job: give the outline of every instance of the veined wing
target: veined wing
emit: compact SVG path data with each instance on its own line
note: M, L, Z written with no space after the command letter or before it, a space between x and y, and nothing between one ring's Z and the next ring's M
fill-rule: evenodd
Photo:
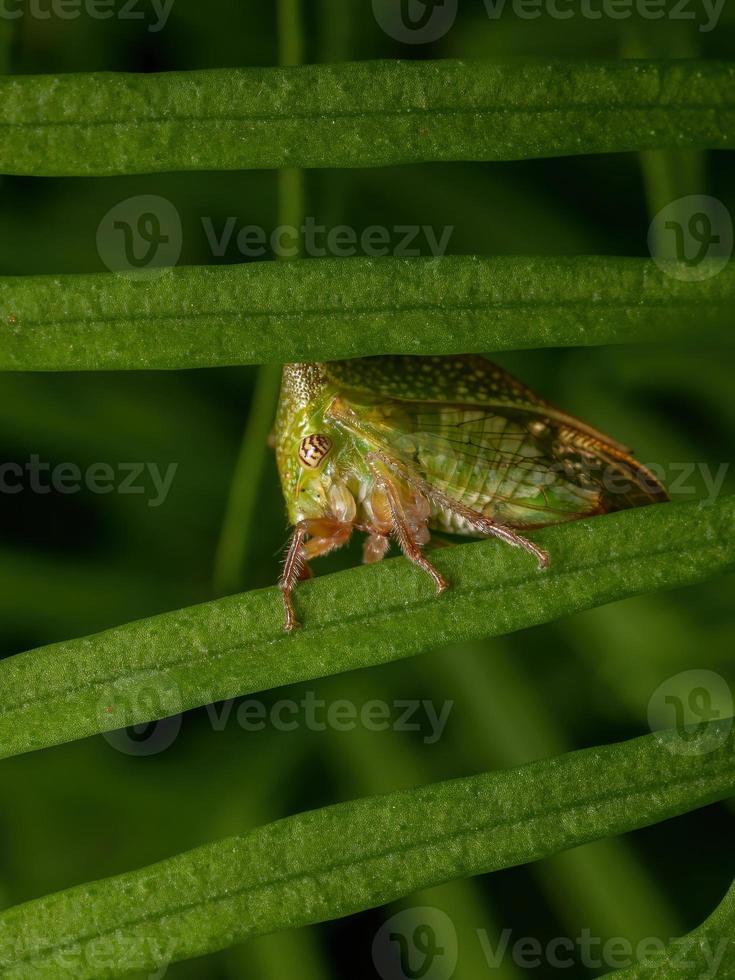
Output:
M326 367L365 435L376 449L457 502L499 522L525 529L665 500L665 489L618 444L551 406L499 368L480 357L426 358L392 358L365 358L367 371L357 362L339 362ZM433 522L453 531L466 531L455 519L437 514Z
M502 368L480 355L420 356L397 355L393 356L377 356L328 362L322 365L326 374L339 387L364 396L422 403L428 402L491 407L500 409L519 408L529 410L543 410L544 414L560 422L566 423L625 454L631 454L630 449L596 429L577 419L547 401Z

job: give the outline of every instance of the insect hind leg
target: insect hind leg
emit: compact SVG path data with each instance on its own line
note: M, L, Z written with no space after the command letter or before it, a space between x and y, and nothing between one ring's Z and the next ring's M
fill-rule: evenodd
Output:
M514 530L505 525L499 524L479 513L463 506L450 501L450 502L441 506L446 506L451 512L466 521L468 525L484 536L497 538L512 546L521 548L536 558L540 569L546 569L550 563L550 557L548 553Z
M368 464L374 476L376 487L384 493L390 510L392 531L404 555L432 578L440 595L448 588L449 583L428 560L423 553L417 536L416 529L407 515L400 493L376 455L371 454L368 458Z
M401 476L410 485L437 506L450 512L465 522L480 535L497 538L512 546L521 548L535 557L540 568L547 568L550 563L550 557L548 553L508 526L496 522L482 514L460 503L438 489L405 471L399 464L380 454L380 458L384 465Z

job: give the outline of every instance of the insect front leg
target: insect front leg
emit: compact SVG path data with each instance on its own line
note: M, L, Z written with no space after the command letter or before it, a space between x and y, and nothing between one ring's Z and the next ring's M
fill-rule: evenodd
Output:
M431 576L436 585L437 593L442 594L448 587L448 582L426 558L421 549L420 533L426 527L417 528L415 522L410 519L402 496L394 481L376 456L370 455L367 460L375 480L376 489L384 494L389 509L392 531L404 555Z
M311 576L308 560L321 556L347 543L350 537L353 527L352 523L338 521L328 518L305 519L296 524L287 550L279 583L283 596L285 611L285 629L289 632L300 625L294 609L292 596L297 583Z

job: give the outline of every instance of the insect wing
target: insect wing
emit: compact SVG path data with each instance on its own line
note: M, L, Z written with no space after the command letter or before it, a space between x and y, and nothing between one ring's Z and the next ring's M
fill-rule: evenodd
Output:
M372 447L459 503L493 519L518 528L531 528L667 499L664 490L620 445L558 410L495 365L481 357L424 358L385 357L338 362L327 365L330 376L342 391L344 400Z

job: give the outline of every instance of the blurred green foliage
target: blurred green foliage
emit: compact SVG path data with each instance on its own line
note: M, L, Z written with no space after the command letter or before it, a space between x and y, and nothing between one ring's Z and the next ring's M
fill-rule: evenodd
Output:
M3 762L3 805L0 811L0 901L8 906L73 884L135 868L206 841L312 806L525 761L646 732L648 703L662 684L687 669L713 670L735 691L733 581L729 578L673 594L633 599L513 636L372 669L369 694L359 673L265 695L265 705L311 692L323 699L423 699L454 702L443 737L429 745L420 732L246 730L203 709L186 714L174 744L156 755L127 754L100 737ZM209 598L221 522L253 390L254 370L229 369L172 374L3 375L0 402L0 459L25 463L32 453L53 464L139 461L178 466L171 492L162 507L149 508L145 494L5 494L0 501L0 641L4 655ZM451 224L453 253L645 255L650 203L692 192L690 176L677 177L669 160L620 155L505 164L435 165L369 171L308 173L305 183L305 212L330 225ZM620 840L601 842L537 864L432 891L419 902L445 909L460 932L464 980L488 975L475 932L548 938L579 935L668 938L699 925L720 901L733 877L731 812L719 804ZM698 342L695 314L690 345L525 352L497 358L549 398L636 448L641 460L719 466L730 461L735 431L731 355ZM268 172L61 180L4 177L0 183L0 274L91 272L104 268L95 246L97 226L110 207L135 194L161 194L177 207L184 226L182 264L243 261L234 247L217 259L209 249L200 218L274 227L278 220L278 179ZM142 71L277 63L276 6L248 0L223 0L216 6L176 0L164 31L150 33L144 22L90 19L0 21L0 64L11 72ZM706 57L735 57L735 20L728 4L716 31L699 32L696 23L557 20L487 19L481 4L462 3L455 27L438 43L414 48L395 42L380 30L367 3L350 0L308 1L305 60L381 57L618 56L625 52L683 51ZM371 941L392 907L300 933L269 938L168 970L169 978L375 978ZM286 529L273 460L267 456L242 582L247 589L275 582ZM735 214L734 155L722 152L699 160L696 191L715 195ZM700 471L677 500L707 496ZM321 562L319 573L357 560L354 551ZM735 487L729 470L721 491ZM539 979L559 972L538 968ZM579 965L575 977L595 973ZM506 959L506 976L519 973Z
M683 732L675 728L627 741L557 756L513 769L442 781L391 794L383 793L287 817L236 836L230 836L131 872L65 890L13 908L0 916L0 961L7 979L87 980L128 975L146 967L152 975L173 960L200 956L259 935L344 916L462 876L512 867L602 838L643 827L732 795L735 790L735 734L730 717ZM723 924L717 944L729 942L729 924Z

